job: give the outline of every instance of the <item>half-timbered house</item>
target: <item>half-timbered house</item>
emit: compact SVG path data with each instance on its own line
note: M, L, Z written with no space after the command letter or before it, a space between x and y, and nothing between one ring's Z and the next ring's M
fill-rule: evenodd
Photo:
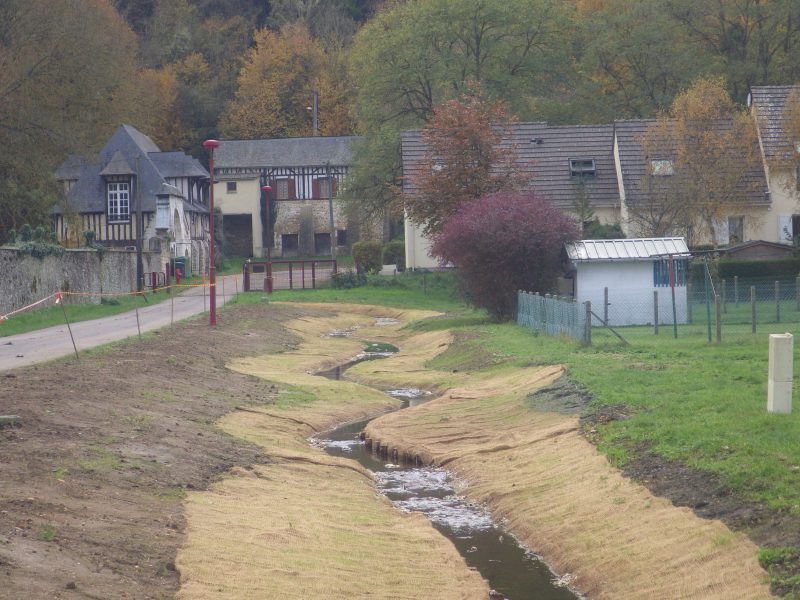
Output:
M207 269L209 222L207 198L210 175L198 161L182 152L162 152L152 140L131 126L122 124L96 157L70 156L57 171L56 176L64 185L65 198L53 208L54 226L60 241L80 242L87 232L93 232L95 241L109 247L135 247L139 238L145 250L164 251L163 245L168 244L170 257L185 257L195 271Z
M270 252L276 257L326 255L331 252L331 245L344 249L352 240L348 239L348 223L342 202L336 197L352 161L352 144L357 138L352 136L221 141L215 153L215 203L223 213L223 226L227 254L262 258ZM271 187L270 198L262 189L265 185Z

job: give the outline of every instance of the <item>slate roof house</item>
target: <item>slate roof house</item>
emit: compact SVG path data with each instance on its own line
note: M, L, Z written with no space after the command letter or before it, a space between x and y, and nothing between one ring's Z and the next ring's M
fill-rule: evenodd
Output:
M323 255L330 253L332 243L341 248L348 246L348 223L341 201L335 198L352 161L352 143L359 138L352 136L250 140L222 140L215 154L215 205L221 209L227 250L229 254L262 258L271 250L274 256ZM270 219L266 213L266 199L261 187L270 185ZM331 203L333 207L333 229L331 225Z
M800 86L766 86L752 87L748 96L748 104L754 117L759 137L763 160L771 197L772 207L768 227L778 234L760 238L790 244L800 235L800 174L797 169L798 139L791 139L785 110L787 102L793 93L800 94Z
M60 242L71 239L81 243L85 231L93 231L97 242L110 247L134 247L137 241L137 213L141 212L143 249L160 252L164 244L168 244L170 256L189 259L193 270L206 270L207 264L209 223L207 201L209 174L196 159L181 152L162 152L153 141L130 125L121 125L96 157L70 156L56 172L56 177L63 183L66 194L65 199L53 208L54 225Z
M643 234L632 214L636 210L647 211L649 206L659 203L659 183L663 181L669 190L668 180L679 175L673 169L674 148L660 148L658 156L648 156L642 142L654 120L620 120L614 122L614 155L617 159L619 194L622 210L622 223L626 234L635 236ZM768 216L771 206L771 200L765 174L760 162L749 164L744 154L733 147L730 157L738 178L736 182L737 194L730 215L714 223L717 245L725 245L751 239L777 239L777 223L770 229ZM702 233L694 236L693 243L713 243ZM715 125L723 131L731 126L730 122L721 121ZM758 155L758 147L752 147L752 155ZM656 208L651 218L655 219L657 212Z
M608 125L580 126L550 126L545 123L519 123L511 125L509 137L500 143L513 146L517 155L516 168L530 176L530 189L550 200L563 210L575 213L578 200L582 194L597 218L604 224L619 224L627 236L638 237L646 235L632 213L651 203L657 203L660 182L675 174L673 160L674 149L668 148L659 151L659 156L648 156L642 143L648 128L656 120L621 120ZM758 146L742 152L732 149L734 171L740 175L729 214L714 223L717 244L722 246L752 240L764 240L774 243L787 243L800 234L800 211L798 207L800 172L774 167L774 158L797 150L786 134L784 105L792 90L800 90L800 86L754 87L750 99L757 126ZM425 167L425 147L420 131L407 131L402 133L403 194L416 194L413 175ZM436 268L438 264L429 255L430 241L421 234L421 229L405 219L407 267L414 269ZM701 234L695 234L694 244L713 242ZM746 154L761 156L761 163L748 160ZM716 125L723 130L731 124L722 121ZM683 231L667 231L668 234L683 234Z
M621 210L613 148L613 125L552 126L542 122L524 122L510 125L508 137L500 143L514 148L516 169L529 174L530 186L536 193L546 197L562 210L574 212L579 199L582 195L601 223L607 224L620 223ZM403 168L403 194L415 194L413 174L425 167L425 146L419 130L403 132L401 139ZM413 269L435 268L439 265L428 254L430 244L419 228L405 219L406 267Z

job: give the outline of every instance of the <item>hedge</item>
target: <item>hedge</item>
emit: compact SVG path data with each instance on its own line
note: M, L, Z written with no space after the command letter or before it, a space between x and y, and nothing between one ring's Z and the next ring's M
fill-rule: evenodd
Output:
M787 259L776 259L755 261L751 260L743 260L721 259L718 264L718 274L721 279L731 279L735 276L745 279L756 278L782 280L793 279L800 274L800 258L791 258Z

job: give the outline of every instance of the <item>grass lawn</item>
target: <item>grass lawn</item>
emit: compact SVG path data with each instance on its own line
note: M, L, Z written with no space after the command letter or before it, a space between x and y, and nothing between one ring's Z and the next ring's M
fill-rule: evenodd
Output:
M800 335L800 326L763 325L754 337L747 326L728 326L721 345L707 343L703 326L682 327L677 340L668 335L654 336L651 328L624 328L621 332L631 345L625 347L609 334L595 328L592 347L583 347L564 339L541 336L511 324L490 324L469 328L480 336L471 342L474 352L504 353L506 359L522 365L534 363L564 363L571 378L593 393L589 411L611 406L629 417L596 427L600 447L614 464L622 467L636 450L647 449L659 455L721 476L728 486L750 499L800 516L800 415L770 415L766 411L768 348L768 334L788 331Z

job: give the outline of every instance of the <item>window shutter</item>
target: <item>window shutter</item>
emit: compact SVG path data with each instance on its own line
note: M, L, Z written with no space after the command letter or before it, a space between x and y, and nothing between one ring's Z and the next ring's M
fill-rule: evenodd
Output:
M320 182L319 178L314 178L312 182L312 198L316 199L320 198Z
M295 182L293 178L289 178L288 181L288 196L290 200L296 199Z
M332 196L335 197L337 196L338 181L335 177L331 176L331 182Z

